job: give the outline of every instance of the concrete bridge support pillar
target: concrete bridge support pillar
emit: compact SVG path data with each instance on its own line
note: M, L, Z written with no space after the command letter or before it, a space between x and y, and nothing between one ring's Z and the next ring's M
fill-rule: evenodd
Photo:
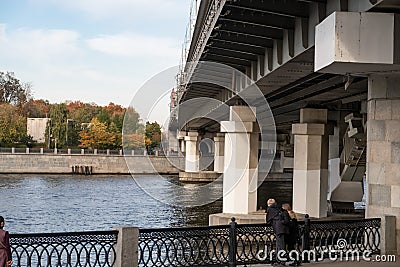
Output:
M188 131L187 136L184 137L185 143L185 172L199 172L199 164L200 156L198 142L199 136L198 132L189 132Z
M226 133L225 137L223 193L223 213L238 214L248 214L256 211L257 205L257 189L258 167L258 133L254 133L256 119L255 114L255 108L244 106L232 106L230 109L230 121L221 121L221 131Z
M185 152L185 142L184 137L185 137L187 133L184 131L178 131L177 133L177 137L179 144L180 151L183 153Z
M367 181L368 185L366 217L380 217L384 218L389 215L396 217L397 225L389 232L384 229L385 224L382 225L383 231L390 233L382 241L382 253L388 254L397 252L400 256L400 148L400 75L392 76L370 75L368 82L368 111L367 134Z
M214 171L218 173L223 173L224 171L224 148L225 138L225 134L222 133L218 133L213 139L214 139Z
M319 218L327 216L328 169L329 140L327 130L327 109L302 109L300 112L300 124L292 124L292 132L295 136L294 157L293 192L293 209L297 212L310 215L312 217Z
M386 254L397 250L397 254L400 254L400 120L400 60L399 53L400 33L398 29L400 18L398 14L367 12L334 12L316 27L315 58L315 71L326 73L332 73L346 75L352 74L356 76L360 74L368 75L368 111L367 134L367 201L366 216L384 218L391 215L396 217L396 230L389 226L391 219L382 224L381 231L384 236L381 252ZM395 238L397 242L391 242L387 237Z

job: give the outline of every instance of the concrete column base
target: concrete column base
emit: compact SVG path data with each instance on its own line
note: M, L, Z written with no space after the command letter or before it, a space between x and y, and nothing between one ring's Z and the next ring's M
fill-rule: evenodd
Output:
M185 158L185 172L195 172L193 173L199 172L199 162L200 158L199 151L198 143L199 137L197 132L188 132L188 136L184 136L186 153Z
M207 183L212 182L219 178L220 177L224 175L222 174L217 172L211 171L201 171L199 172L179 172L179 181L184 182L203 183Z
M221 213L213 214L209 215L209 224L210 226L219 225L226 225L230 223L231 222L231 218L234 217L235 218L237 223L240 224L258 224L265 223L266 221L266 217L265 210L261 210L252 213L246 214Z

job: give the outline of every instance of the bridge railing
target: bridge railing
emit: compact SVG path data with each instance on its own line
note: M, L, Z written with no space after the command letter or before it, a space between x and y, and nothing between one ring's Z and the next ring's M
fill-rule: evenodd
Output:
M10 244L12 248L12 254L13 266L19 266L23 267L30 266L114 266L116 255L115 246L117 242L118 231L98 231L96 232L50 233L28 234L14 234L10 235Z
M179 81L179 85L185 87L189 82L196 66L211 34L211 33L214 28L220 13L221 13L222 9L225 4L226 0L211 0L209 7L206 13L204 21L195 44L194 45L192 55L184 55L183 58L186 58L186 65L180 68L180 73L178 73ZM179 104L183 93L184 92L179 89L177 98Z
M12 256L15 266L143 266L234 266L260 264L270 264L275 260L276 252L276 240L272 227L265 224L237 224L234 220L228 225L178 228L148 229L140 229L133 227L123 227L113 231L64 233L38 234L17 234L11 235ZM334 255L353 255L355 251L362 255L366 252L371 255L380 253L380 219L373 219L330 221L311 221L307 218L303 221L299 222L298 233L294 251L299 260L303 262L324 260Z
M58 155L99 155L106 156L104 155L111 156L145 156L149 155L154 156L179 156L179 153L174 151L154 151L150 153L143 149L127 149L121 150L123 149L118 150L104 149L58 149L36 148L0 148L0 154L35 154Z
M139 229L139 266L231 266L255 264L269 264L274 261L276 253L276 241L272 227L265 224L249 224L239 225L233 221L228 225L205 227L175 228L165 229ZM297 239L295 250L301 261L306 262L310 260L316 261L328 258L334 254L347 253L353 251L363 252L367 251L371 254L380 254L380 219L353 220L339 221L311 221L307 219L299 223ZM303 253L303 251L311 252L314 258L310 259L310 253Z

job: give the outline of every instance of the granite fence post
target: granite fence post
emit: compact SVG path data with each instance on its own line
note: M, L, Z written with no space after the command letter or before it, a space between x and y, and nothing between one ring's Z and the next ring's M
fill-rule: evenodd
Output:
M118 231L118 235L117 242L115 249L116 253L116 258L115 262L114 267L138 267L138 254L139 232L139 228L135 227L125 226L120 226L118 227L114 227L113 229Z

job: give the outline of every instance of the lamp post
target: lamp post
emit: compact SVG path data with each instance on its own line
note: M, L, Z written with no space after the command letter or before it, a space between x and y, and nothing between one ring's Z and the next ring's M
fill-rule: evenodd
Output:
M50 149L52 135L51 132L51 121L49 118L48 127L48 149Z
M65 143L67 146L68 148L69 146L68 138L69 126L70 122L73 122L73 119L68 119L67 117L66 124L66 136Z

